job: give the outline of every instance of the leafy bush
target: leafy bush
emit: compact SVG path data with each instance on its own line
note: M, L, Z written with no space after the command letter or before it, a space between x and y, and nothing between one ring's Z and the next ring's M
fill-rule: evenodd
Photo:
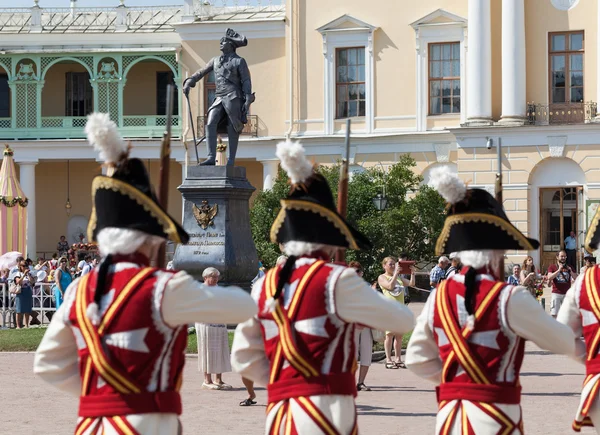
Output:
M387 255L397 255L406 251L411 259L419 261L431 261L434 257L435 244L441 230L445 217L444 200L436 191L425 185L420 185L423 179L412 171L416 161L409 155L404 155L385 173L381 167L370 168L361 173L353 174L349 183L348 214L348 221L366 235L375 247L369 251L347 251L347 261L358 260L365 269L365 279L372 281L382 272L381 261ZM281 207L279 201L289 193L288 179L284 171L280 170L273 188L258 194L250 214L252 231L259 257L267 267L273 266L280 253L278 246L270 242L270 228ZM333 166L321 166L317 169L325 176L336 199L340 169L338 164ZM379 212L373 204L373 198L382 192L384 184L388 201L387 209Z

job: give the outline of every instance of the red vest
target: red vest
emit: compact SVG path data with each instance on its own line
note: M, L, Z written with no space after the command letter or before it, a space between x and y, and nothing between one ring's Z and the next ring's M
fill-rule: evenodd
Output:
M65 302L69 304L68 319L78 345L79 367L82 380L79 415L83 417L93 417L147 413L172 413L181 414L181 402L179 391L184 364L187 341L187 329L185 325L172 328L163 321L161 311L162 299L165 286L175 272L143 267L134 263L115 262L107 280L107 289L100 304L101 320L100 325L93 325L86 314L88 306L93 301L98 269L79 279L77 288L70 291Z
M271 269L265 276L258 300L258 309L266 354L270 362L271 370L268 388L269 404L294 397L335 394L340 395L356 395L354 372L356 368L355 355L354 324L347 323L336 314L334 287L341 273L345 270L344 266L326 263L323 259L303 257L297 260L295 270L272 311L267 308L267 302L275 292L280 269Z
M435 338L438 343L440 355L443 362L442 382L438 388L438 401L461 399L481 402L515 404L520 403L520 393L519 374L524 355L524 341L507 327L507 321L502 319L506 314L506 305L510 292L505 283L492 280L490 276L479 275L478 288L475 300L475 329L471 332L466 326L468 316L464 304L465 286L463 273L442 283L436 290L436 298L432 324Z
M598 322L600 319L600 290L599 292L600 267L596 264L594 267L586 271L583 280L579 297L579 302L580 314L582 318L582 325L583 333L587 349L586 364L586 371L588 375L600 373L600 358L599 354L600 334L600 326Z

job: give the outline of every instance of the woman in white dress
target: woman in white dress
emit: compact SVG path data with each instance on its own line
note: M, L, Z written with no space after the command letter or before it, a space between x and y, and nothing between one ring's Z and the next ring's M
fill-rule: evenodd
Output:
M231 371L227 326L224 324L195 323L196 329L198 353L198 370L204 374L204 381L201 389L219 390L232 389L231 385L224 383L222 379L222 373ZM212 267L204 269L202 276L206 286L216 286L218 282L220 274L218 270ZM215 381L213 384L212 375L215 374Z

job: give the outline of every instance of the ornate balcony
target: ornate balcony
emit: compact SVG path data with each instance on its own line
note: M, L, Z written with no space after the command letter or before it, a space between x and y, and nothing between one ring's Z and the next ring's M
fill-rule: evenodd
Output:
M573 124L581 124L590 122L597 115L597 103L592 101L587 102L564 104L543 104L527 103L527 123L531 125L550 125Z
M245 125L241 135L244 135L254 137L258 137L258 124L259 124L257 115L248 115L248 123ZM205 129L207 120L207 116L197 116L197 135L199 139L205 136Z
M81 139L85 138L84 128L87 122L87 117L69 116L55 117L41 117L41 128L12 128L12 118L0 118L0 140L39 139ZM162 115L138 116L126 116L122 116L122 126L119 126L119 131L124 138L162 138L166 123L166 116ZM181 137L181 116L172 116L172 137L177 138Z

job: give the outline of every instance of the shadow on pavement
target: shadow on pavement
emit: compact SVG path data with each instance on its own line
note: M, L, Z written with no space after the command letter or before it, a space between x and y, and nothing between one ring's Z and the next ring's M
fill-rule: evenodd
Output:
M549 377L570 376L577 376L582 374L580 373L560 373L540 372L530 372L528 373L521 373L520 376L532 376Z
M435 417L438 415L434 413L422 413L400 412L381 412L381 410L389 410L393 408L375 406L363 405L357 405L357 411L358 415L388 416L409 417Z
M538 355L542 356L555 355L551 352L547 351L538 350L536 351L525 351L525 355Z
M535 392L533 393L520 393L524 396L547 396L551 397L555 396L568 397L573 397L580 396L580 393L572 392Z

